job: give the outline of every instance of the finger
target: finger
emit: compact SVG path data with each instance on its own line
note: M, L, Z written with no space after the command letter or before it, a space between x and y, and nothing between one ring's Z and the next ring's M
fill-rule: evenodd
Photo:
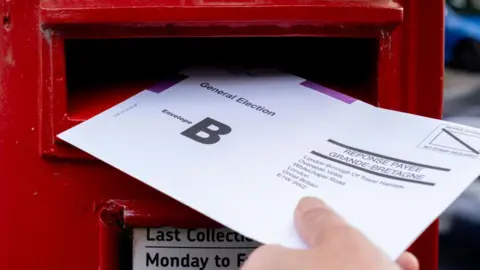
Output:
M411 253L409 252L405 252L398 258L396 262L400 266L402 270L419 270L420 268L418 259Z
M265 245L258 248L251 253L248 258L246 262L242 265L241 270L286 270L295 269L302 260L299 250L295 250L286 248L278 245Z
M342 244L346 244L349 242L357 242L361 234L347 224L345 220L338 215L332 210L322 201L313 197L306 197L301 199L295 211L295 225L299 234L309 247L316 247L328 241L342 242Z

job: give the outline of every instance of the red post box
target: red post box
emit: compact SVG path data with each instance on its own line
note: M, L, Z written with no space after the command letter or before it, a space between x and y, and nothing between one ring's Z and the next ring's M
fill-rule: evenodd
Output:
M0 194L2 238L0 268L12 270L42 269L103 270L132 269L132 229L168 226L187 228L206 228L218 225L120 172L57 140L55 135L136 93L177 69L190 64L230 64L274 66L348 94L377 106L437 118L441 118L442 102L444 2L431 0L341 0L335 1L309 0L173 0L165 1L143 0L0 0L1 27L0 32ZM437 225L436 221L409 249L418 256L423 270L437 270Z

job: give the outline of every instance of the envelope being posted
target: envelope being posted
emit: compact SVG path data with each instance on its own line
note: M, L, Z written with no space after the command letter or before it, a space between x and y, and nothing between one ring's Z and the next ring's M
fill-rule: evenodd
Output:
M309 195L321 198L389 255L393 259L397 258L448 205L479 175L480 130L445 122L377 108L291 74L253 70L248 76L225 70L198 71L187 69L171 80L162 82L142 92L59 135L60 138L226 226L261 243L275 243L296 248L305 248L293 227L293 211L300 197Z

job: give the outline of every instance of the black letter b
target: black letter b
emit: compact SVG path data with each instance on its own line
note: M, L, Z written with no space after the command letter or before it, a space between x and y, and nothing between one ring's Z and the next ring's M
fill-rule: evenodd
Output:
M181 135L185 136L200 143L205 144L214 144L220 140L220 135L225 135L231 132L232 129L228 126L211 118L208 117L203 120L192 126L186 130L181 133ZM200 131L208 136L205 137L199 136ZM215 126L217 129L215 130L208 128L211 126Z

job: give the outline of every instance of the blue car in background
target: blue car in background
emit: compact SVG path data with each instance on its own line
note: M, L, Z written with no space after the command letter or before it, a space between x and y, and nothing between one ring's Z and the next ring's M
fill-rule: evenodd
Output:
M446 0L445 35L445 64L457 68L466 69L472 71L480 71L480 0Z

